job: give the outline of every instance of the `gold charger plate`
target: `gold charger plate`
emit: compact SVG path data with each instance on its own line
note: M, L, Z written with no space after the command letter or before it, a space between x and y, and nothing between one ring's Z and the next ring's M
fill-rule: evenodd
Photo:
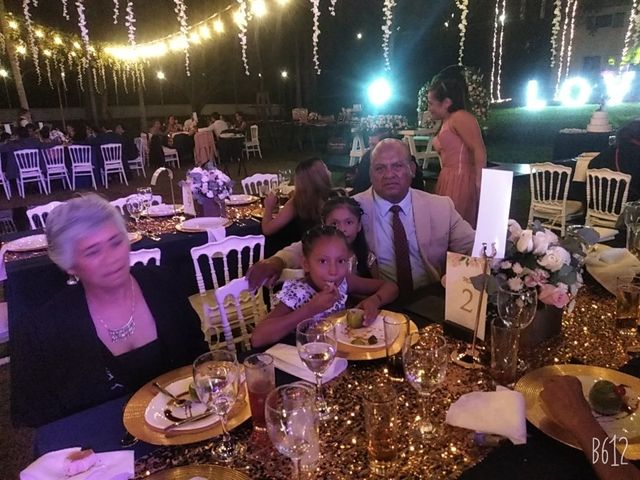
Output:
M142 238L142 233L138 231L134 232L128 232L128 238L131 244L135 243L141 240Z
M150 402L157 394L157 390L152 384L157 381L160 385L166 385L192 374L192 366L185 366L162 375L146 384L132 396L125 408L123 415L123 423L128 432L137 438L148 443L156 445L181 445L195 443L219 436L223 433L220 421L203 429L186 431L182 433L172 432L170 437L155 429L146 422L144 417L145 411ZM230 431L251 417L250 407L247 398L246 381L240 385L239 399L233 408L227 422L227 429Z
M248 480L251 478L244 473L226 467L215 465L189 465L187 466L175 467L155 473L145 478L149 480L189 480L194 477L200 476L210 480Z
M629 386L636 392L640 392L640 379L617 371L601 367L582 365L567 365L553 365L540 368L526 374L516 383L515 390L520 392L524 395L526 404L526 417L528 421L544 433L553 438L573 448L580 449L574 438L565 430L546 415L539 397L545 379L554 375L570 375L578 377L590 377L607 380L617 384L624 384ZM640 460L640 437L628 438L628 446L623 442L618 443L618 450L623 453L626 460ZM640 413L636 414L640 419ZM612 417L601 417L608 419Z
M177 231L179 231L185 233L206 233L206 230L200 229L194 229L186 228L181 224L183 223L178 223L175 227ZM227 227L233 224L233 220L228 220L221 226L226 228Z
M386 358L386 351L383 338L380 349L365 349L350 345L338 342L338 347L337 356L350 360L372 360ZM326 317L335 322L344 321L347 311L345 310ZM379 315L390 317L406 317L405 315L395 312L385 310L381 310ZM401 351L402 347L402 342L398 336L392 347L392 353ZM414 322L409 319L409 325L410 333L417 332L418 328Z

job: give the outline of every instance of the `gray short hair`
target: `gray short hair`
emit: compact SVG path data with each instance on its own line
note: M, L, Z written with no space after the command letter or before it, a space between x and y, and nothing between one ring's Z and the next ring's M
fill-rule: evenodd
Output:
M45 230L48 244L48 252L50 259L63 270L68 271L74 266L77 242L106 224L112 222L126 235L126 228L124 220L119 211L106 200L95 194L87 194L77 198L72 199L54 208L47 217Z

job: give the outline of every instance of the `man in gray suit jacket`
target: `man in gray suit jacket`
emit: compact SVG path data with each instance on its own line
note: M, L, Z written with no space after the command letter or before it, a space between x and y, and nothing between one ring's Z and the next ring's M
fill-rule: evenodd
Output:
M469 254L472 250L475 232L472 228L456 211L451 199L410 188L416 167L411 163L408 147L402 141L395 139L385 139L376 146L372 153L370 171L372 187L353 197L360 203L364 213L362 219L364 232L370 249L377 258L381 277L386 280L397 282L396 246L397 242L394 238L392 207L399 208L398 214L406 235L412 280L414 289L439 281L445 270L447 251ZM272 257L253 266L247 274L250 283L254 286L276 282L284 268L299 268L302 256L301 246L298 242L278 252Z

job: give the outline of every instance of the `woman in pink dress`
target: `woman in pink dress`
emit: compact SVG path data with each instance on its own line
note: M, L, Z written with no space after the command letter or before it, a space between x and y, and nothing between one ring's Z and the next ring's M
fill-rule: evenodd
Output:
M436 186L436 193L451 198L457 211L472 227L476 228L480 191L481 171L486 165L486 150L478 123L474 116L465 109L466 84L462 79L436 77L429 88L428 95L429 111L434 119L442 121L442 126L434 140L434 146L440 155L442 167Z

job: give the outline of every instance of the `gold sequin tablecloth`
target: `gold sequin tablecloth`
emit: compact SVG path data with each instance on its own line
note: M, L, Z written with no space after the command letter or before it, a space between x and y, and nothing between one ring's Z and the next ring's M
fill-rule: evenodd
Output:
M404 382L395 384L401 415L398 444L402 447L395 475L388 478L419 479L453 479L478 463L491 451L491 447L480 447L473 444L471 432L443 424L445 413L452 402L465 393L476 390L492 390L495 386L485 370L466 370L450 364L445 382L429 399L432 415L441 425L439 434L425 445L414 443L409 432L418 412L420 399L412 388ZM325 387L326 400L335 408L334 417L321 424L321 460L313 478L322 479L358 479L377 478L369 472L365 442L361 395L365 385L384 376L384 362L351 362L346 372ZM588 285L581 291L574 312L564 314L562 334L525 354L531 368L556 363L581 363L616 368L629 361L620 338L616 333L613 314L616 300L598 285ZM137 478L142 479L148 474L177 465L212 462L208 443L180 447L162 448L135 463ZM271 450L258 455L243 456L234 461L232 467L246 473L254 479L291 479L291 461ZM252 423L247 422L233 432L234 439L248 445ZM440 331L440 326L433 325L426 328ZM453 346L461 346L460 342L451 339Z

